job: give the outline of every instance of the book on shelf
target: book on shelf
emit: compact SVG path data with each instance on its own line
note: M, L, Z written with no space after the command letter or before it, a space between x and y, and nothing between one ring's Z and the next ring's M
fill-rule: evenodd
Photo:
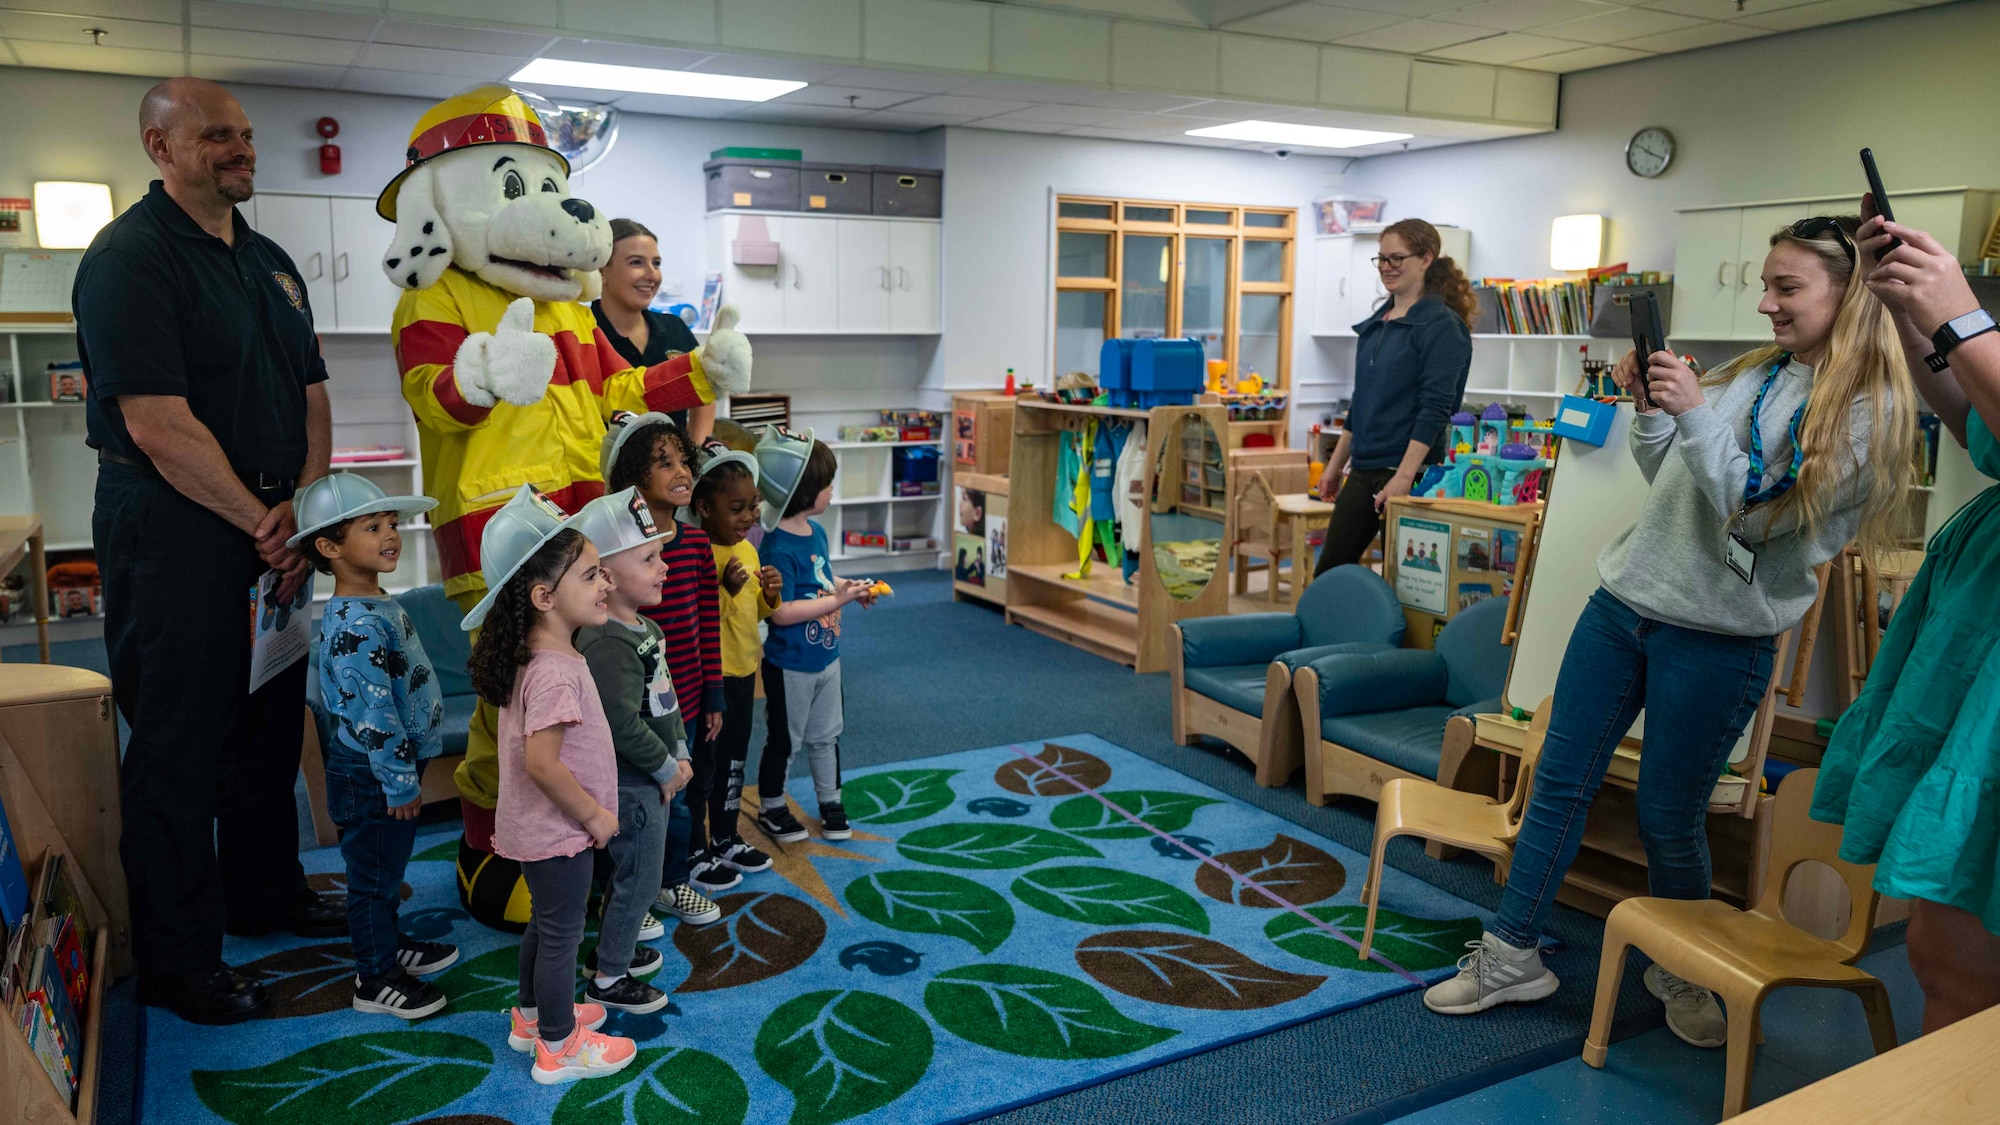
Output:
M19 854L17 842L9 825L4 806L0 806L0 948L4 948L8 937L19 926L29 913L30 889L23 862Z
M1554 278L1538 279L1482 278L1474 289L1478 304L1473 327L1474 332L1513 335L1590 335L1599 288L1671 284L1671 275L1654 271L1632 272L1623 263L1590 272L1583 278Z
M31 913L11 930L0 970L0 1002L57 1089L73 1108L80 1077L91 972L86 956L88 930L81 899L62 854L51 852L43 862L35 887Z

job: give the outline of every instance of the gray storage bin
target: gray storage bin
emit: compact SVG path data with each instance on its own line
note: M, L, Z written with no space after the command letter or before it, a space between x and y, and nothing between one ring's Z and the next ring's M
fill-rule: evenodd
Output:
M798 207L801 211L841 214L867 215L872 213L873 184L871 166L862 165L823 164L807 162L800 165L800 195Z
M706 206L709 211L731 208L750 208L766 210L795 211L800 207L800 173L798 164L781 161L758 161L727 158L703 163L706 180Z
M942 200L942 170L926 169L873 166L873 214L926 218L941 218Z

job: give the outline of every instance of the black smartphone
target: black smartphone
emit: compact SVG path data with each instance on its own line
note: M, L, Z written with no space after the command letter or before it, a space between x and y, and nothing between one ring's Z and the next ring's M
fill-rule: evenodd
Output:
M1885 191L1871 148L1862 148L1859 153L1876 209L1885 220L1896 221L1886 189ZM1902 245L1901 240L1893 237L1881 253L1886 253Z
M1651 409L1650 397L1647 390L1646 375L1650 355L1666 349L1666 345L1659 307L1655 293L1649 290L1643 290L1632 295L1628 302L1632 340L1637 357L1639 378L1630 390L1635 406L1642 411Z

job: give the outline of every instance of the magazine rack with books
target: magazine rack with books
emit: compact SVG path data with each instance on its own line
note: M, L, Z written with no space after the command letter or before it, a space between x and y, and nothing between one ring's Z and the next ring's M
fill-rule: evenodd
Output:
M110 929L104 905L78 866L53 817L4 734L0 738L0 830L7 853L0 856L0 894L11 895L5 946L10 955L0 968L0 1120L59 1125L92 1123L96 1112L103 1009L110 971Z

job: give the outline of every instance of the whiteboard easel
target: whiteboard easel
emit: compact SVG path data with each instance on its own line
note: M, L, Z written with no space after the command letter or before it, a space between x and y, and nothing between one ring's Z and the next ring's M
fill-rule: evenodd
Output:
M1530 710L1552 695L1569 638L1588 600L1599 587L1597 560L1604 546L1636 520L1651 488L1629 450L1633 411L1629 403L1620 403L1612 426L1602 448L1564 439L1551 482L1531 574L1528 579L1503 699L1505 706ZM1756 724L1752 722L1731 752L1729 762L1738 764L1749 757ZM1642 742L1645 716L1642 710L1628 736Z

